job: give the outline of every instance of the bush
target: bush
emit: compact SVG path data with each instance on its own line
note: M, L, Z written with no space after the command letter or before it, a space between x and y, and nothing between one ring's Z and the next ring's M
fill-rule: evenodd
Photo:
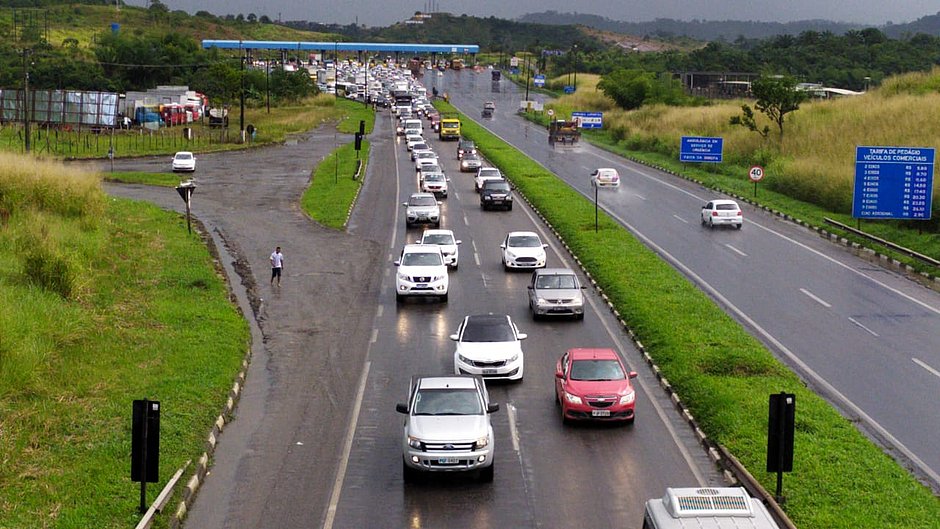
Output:
M24 272L31 283L48 291L53 292L65 299L69 298L73 292L76 275L68 259L56 251L40 243L28 250L24 259Z

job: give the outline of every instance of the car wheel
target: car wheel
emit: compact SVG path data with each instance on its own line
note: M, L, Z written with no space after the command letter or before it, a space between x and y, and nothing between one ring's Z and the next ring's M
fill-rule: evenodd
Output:
M448 294L446 293L441 296L440 297L441 302L445 303L448 302Z
M710 229L714 229L714 224L711 218L709 218L708 224Z
M456 261L453 265L453 270L457 270L459 265Z
M580 321L583 321L584 317L584 313L583 312L581 313L576 315L576 319Z
M540 316L536 311L531 309L531 306L530 308L531 312L533 321L538 321L540 320Z
M553 391L553 398L555 405L560 405L560 400L558 396L557 388L554 388Z
M396 293L396 302L399 303L403 303L405 300L405 296L402 295L398 293Z
M513 208L512 204L509 204L507 207L507 211L511 211Z
M740 223L735 225L736 229L740 230L742 228L742 224Z
M482 469L479 476L481 482L490 483L494 480L495 462L489 466Z
M706 225L706 221L704 217L701 217L701 225L704 226Z
M403 460L402 463L402 471L403 479L404 483L408 484L415 483L418 477L417 475L417 471L408 466Z

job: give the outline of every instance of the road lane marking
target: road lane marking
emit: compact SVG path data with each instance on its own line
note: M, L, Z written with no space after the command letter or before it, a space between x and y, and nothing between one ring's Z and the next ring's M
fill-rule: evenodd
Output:
M804 288L798 289L807 296L827 308L831 308L831 304L830 304L823 300Z
M481 267L481 262L478 253L474 252L474 258L475 262L478 267Z
M469 227L470 225L467 217L466 214L463 214L463 221L465 225L465 226Z
M378 330L379 329L375 328L372 331L371 337L370 339L370 343L376 343L378 335Z
M483 282L484 288L487 288L487 282L485 273L481 273L482 280Z
M644 196L634 193L634 197L635 196L640 199L645 201L646 200L647 200Z
M747 257L748 255L742 251L729 244L726 243L725 246L734 252L742 256L743 257Z
M339 461L339 466L334 483L323 529L332 529L345 476L351 452L361 407L366 387L371 361L366 361L360 377L359 385L355 402L354 408L351 415L352 419L347 432L342 456ZM367 350L367 358L370 353L371 347L371 343Z
M916 358L912 358L912 361L932 374L940 379L940 372L922 361Z
M673 217L678 220L684 223L689 224L687 223L689 222L682 218L677 215L674 214Z
M398 154L395 152L394 160L396 169L395 173L396 179L396 205L401 203L401 196L400 171L398 158ZM392 226L391 248L395 248L397 244L397 231L399 224L399 215L401 207L395 207L395 215L394 222ZM391 121L392 117L390 115L389 120Z
M384 305L380 304L377 308L376 314L375 318L378 319L383 315L384 309Z
M512 445L515 452L520 453L520 436L516 424L516 409L514 405L510 403L507 403L507 408Z
M473 248L474 253L476 254L478 251L478 250L475 244L475 240L471 240L471 244Z
M880 337L880 335L875 332L851 317L847 318L854 324L859 327L866 331L875 337Z

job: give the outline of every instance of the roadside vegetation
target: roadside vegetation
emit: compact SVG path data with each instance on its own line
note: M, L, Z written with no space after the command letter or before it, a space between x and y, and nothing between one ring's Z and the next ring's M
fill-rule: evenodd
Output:
M940 67L929 72L911 73L887 79L879 88L861 96L801 103L799 110L787 115L786 134L781 138L775 133L766 138L743 127L731 125L731 119L741 114L742 100L722 101L699 107L645 106L633 111L624 111L591 84L600 77L578 76L585 81L577 93L560 97L545 107L554 109L557 116L569 116L573 110L604 111L604 130L585 131L582 138L615 152L701 181L707 186L753 199L761 204L819 226L866 246L872 243L826 224L823 219L827 217L852 226L858 223L851 215L854 175L855 146L862 145L935 146L940 142L940 127L924 109L940 106ZM940 206L934 194L932 217L930 221L864 220L859 224L864 231L934 258L940 258ZM680 138L686 135L719 136L724 138L724 162L720 164L691 164L678 162ZM882 252L923 272L938 275L939 270L887 249L878 248ZM753 184L747 176L750 165L762 165L765 178L758 184L756 198ZM755 112L756 121L761 126L777 127L765 116ZM547 116L531 114L530 118L545 125Z
M227 287L200 237L188 235L182 216L142 203L106 197L100 189L100 176L58 163L0 152L0 460L0 528L128 528L138 522L139 486L129 480L131 400L146 398L162 402L160 482L147 487L150 502L176 470L202 453L206 435L224 402L249 344L247 324L229 301Z
M785 477L786 512L801 529L934 527L940 516L940 500L815 393L712 300L610 218L601 212L598 233L594 229L594 205L543 167L466 118L462 122L463 134L474 141L485 156L505 172L516 187L545 215L604 290L709 437L729 449L769 491L775 489L775 475L765 472L767 395L782 391L796 393L797 403L794 471ZM441 111L457 111L454 107L437 101Z
M325 226L339 230L345 228L351 206L359 192L366 174L366 164L368 160L370 144L364 138L359 156L363 164L358 178L353 178L358 166L357 155L353 143L342 145L320 161L313 174L310 184L302 196L301 207L315 221Z

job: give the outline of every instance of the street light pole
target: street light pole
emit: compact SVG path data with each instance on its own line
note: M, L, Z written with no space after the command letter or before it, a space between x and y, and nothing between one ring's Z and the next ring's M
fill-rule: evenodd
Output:
M23 49L24 84L24 120L25 142L24 146L26 154L30 152L30 127L29 104L29 61L28 57L31 53L31 49Z
M244 117L245 109L245 90L244 86L245 68L245 63L247 59L247 50L244 50L241 56L240 92L240 142L245 142L245 121Z
M526 91L525 100L529 102L529 79L530 75L529 64L529 57L527 53L525 62L526 76Z
M575 92L577 89L577 65L578 67L577 59L577 53L578 45L574 43L574 58L573 58L575 62L574 65L574 82L573 87Z

